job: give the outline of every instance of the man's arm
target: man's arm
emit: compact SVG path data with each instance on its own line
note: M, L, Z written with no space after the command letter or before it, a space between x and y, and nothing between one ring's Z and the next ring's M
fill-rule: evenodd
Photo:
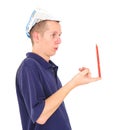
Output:
M92 78L90 74L89 69L83 69L81 70L80 68L81 73L80 71L76 76L74 76L72 80L70 80L67 84L63 86L56 92L48 98L45 101L45 106L43 111L39 117L36 122L40 124L45 124L45 123L49 118L58 108L60 106L64 99L68 94L71 90L80 85L87 84L98 80L101 78L96 77L98 78Z

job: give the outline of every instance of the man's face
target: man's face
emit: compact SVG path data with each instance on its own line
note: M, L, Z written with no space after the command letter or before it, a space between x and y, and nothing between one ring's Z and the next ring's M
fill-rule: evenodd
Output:
M39 47L40 45L43 53L43 55L44 55L49 57L55 54L58 49L59 45L61 42L60 36L61 34L61 28L59 23L54 21L47 21L47 25L45 26L47 26L47 30L46 30L41 38L41 40L39 42Z

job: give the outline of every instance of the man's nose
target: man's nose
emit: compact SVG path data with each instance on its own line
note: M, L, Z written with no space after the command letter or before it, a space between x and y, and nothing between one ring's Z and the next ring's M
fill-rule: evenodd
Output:
M60 44L61 42L61 38L59 36L56 40L56 43Z

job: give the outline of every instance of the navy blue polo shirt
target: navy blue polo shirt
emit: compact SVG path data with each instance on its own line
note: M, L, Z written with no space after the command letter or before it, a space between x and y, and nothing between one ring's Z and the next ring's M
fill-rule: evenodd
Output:
M41 125L36 123L36 121L42 112L44 108L45 104L45 99L46 99L51 95L61 88L61 83L57 75L58 66L55 65L51 60L48 62L38 55L33 53L27 53L25 58L19 67L16 74L16 90L19 107L22 125L23 130L71 130L71 128L69 120L65 107L64 102L62 102L62 104L60 106L47 121L45 124Z

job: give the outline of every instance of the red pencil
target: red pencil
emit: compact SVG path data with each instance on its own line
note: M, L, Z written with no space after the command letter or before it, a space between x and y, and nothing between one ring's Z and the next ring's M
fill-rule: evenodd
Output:
M101 77L101 73L100 62L99 54L98 45L96 43L96 52L97 62L98 72L98 76Z

